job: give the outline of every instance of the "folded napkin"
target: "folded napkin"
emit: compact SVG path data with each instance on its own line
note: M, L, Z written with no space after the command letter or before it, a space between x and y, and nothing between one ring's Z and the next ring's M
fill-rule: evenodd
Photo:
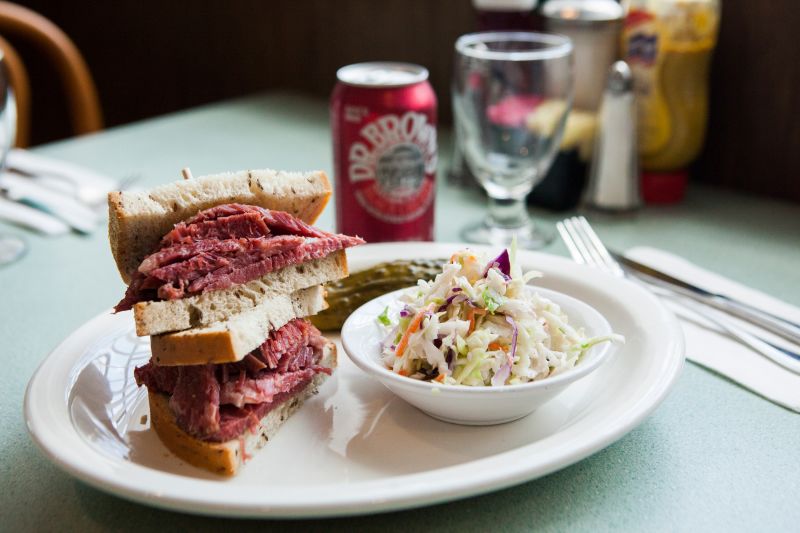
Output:
M664 303L675 312L680 320L685 336L688 359L727 377L768 400L794 411L800 412L800 375L793 373L734 339L700 315L664 299ZM637 247L627 251L625 255L630 258L710 291L738 299L768 312L796 322L800 322L800 309L756 290L699 267L680 257L658 249L646 247ZM780 343L777 339L766 332L759 331L760 335Z

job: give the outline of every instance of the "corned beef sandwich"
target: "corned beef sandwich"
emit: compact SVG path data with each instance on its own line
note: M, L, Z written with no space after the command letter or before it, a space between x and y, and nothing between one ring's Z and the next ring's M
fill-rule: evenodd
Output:
M138 336L151 335L151 362L134 370L137 383L148 387L151 424L166 447L188 463L230 476L277 431L280 426L336 367L336 350L306 318L326 308L322 284L347 276L346 248L363 243L360 238L325 232L311 226L330 198L330 183L323 172L293 173L259 170L208 176L176 182L143 193L115 192L109 194L109 234L112 252L127 290L115 311L133 310Z

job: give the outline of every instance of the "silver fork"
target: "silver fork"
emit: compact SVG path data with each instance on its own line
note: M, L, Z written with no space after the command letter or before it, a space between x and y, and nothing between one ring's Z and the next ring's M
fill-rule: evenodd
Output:
M667 289L650 284L636 276L629 275L611 255L585 217L581 216L569 218L557 223L557 230L575 262L603 270L617 277L624 277L640 284L658 296L665 298L703 317L736 339L762 355L793 372L800 374L800 354L774 344L741 328L718 311L683 297Z

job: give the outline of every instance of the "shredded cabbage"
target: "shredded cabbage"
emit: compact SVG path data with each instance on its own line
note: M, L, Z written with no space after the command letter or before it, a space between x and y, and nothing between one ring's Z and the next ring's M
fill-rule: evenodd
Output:
M376 318L387 330L387 337L382 344L382 360L392 371L415 379L436 381L443 384L456 384L474 386L504 386L539 380L564 372L577 364L586 350L597 344L605 342L624 342L624 337L617 334L587 338L581 328L574 328L566 315L557 304L539 295L527 282L542 275L534 271L523 273L516 261L516 248L513 242L510 251L505 250L497 257L488 261L469 250L456 251L433 281L418 281L417 287L408 290L400 298L403 308L393 318L387 309Z

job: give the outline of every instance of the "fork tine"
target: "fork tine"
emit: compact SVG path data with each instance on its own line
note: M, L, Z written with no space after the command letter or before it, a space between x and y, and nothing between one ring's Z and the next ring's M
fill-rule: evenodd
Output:
M563 221L559 221L556 225L558 231L573 260L577 263L582 264L586 263L580 251L577 247L571 235L567 229Z
M584 237L590 244L603 268L607 271L619 277L625 276L621 268L611 256L603 243L587 220L583 217L581 217L580 223Z
M622 275L623 271L617 262L610 254L604 244L585 217L581 216L578 219L578 223L582 230L586 238L591 244L599 259L606 269L611 271L617 275Z
M596 249L595 243L588 237L579 217L574 217L570 220L574 235L577 235L588 257L589 263L599 268L605 268L605 263L600 253Z
M580 255L582 259L582 263L591 266L597 266L595 258L586 244L581 233L576 226L574 218L569 218L564 221L564 225Z

